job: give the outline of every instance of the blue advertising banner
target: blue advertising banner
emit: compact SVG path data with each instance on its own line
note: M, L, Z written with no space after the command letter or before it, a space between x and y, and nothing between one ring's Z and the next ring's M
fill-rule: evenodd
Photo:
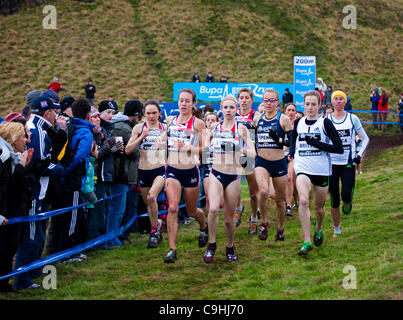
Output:
M252 90L254 94L254 103L262 103L262 96L265 90L270 88L279 91L280 102L282 102L282 96L287 87L292 94L294 85L290 84L262 83L207 83L179 82L175 82L173 86L173 101L178 101L179 91L185 88L189 88L194 90L198 101L211 102L219 102L224 97L230 95L236 96L239 90L246 87Z
M316 75L316 56L295 56L294 59L294 102L297 107L297 111L304 111L304 94L307 92L315 89Z

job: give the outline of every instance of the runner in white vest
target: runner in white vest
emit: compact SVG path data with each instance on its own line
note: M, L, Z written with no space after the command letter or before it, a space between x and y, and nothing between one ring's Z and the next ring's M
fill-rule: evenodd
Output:
M310 237L310 221L309 194L311 190L311 184L314 184L314 198L316 218L316 225L314 235L314 244L319 247L323 241L323 233L321 228L325 213L324 206L328 192L329 178L331 174L331 163L329 153L343 153L342 143L336 130L330 120L319 116L319 111L321 100L319 93L315 91L309 91L304 96L304 106L306 115L300 119L295 120L290 149L289 160L294 159L294 168L296 175L296 185L299 196L299 216L301 223L304 241L298 255L307 255L309 251L313 249ZM330 140L333 144L328 144Z
M332 103L334 107L334 112L326 117L332 121L332 122L338 132L343 144L344 154L331 154L332 168L332 174L330 178L329 188L331 204L331 213L333 221L334 232L333 237L336 238L341 234L340 225L340 180L341 182L341 198L343 202L342 210L344 214L350 214L352 207L352 202L355 184L355 164L359 165L369 143L369 139L359 119L356 115L349 113L344 110L344 106L347 100L346 94L341 90L335 90L332 95ZM357 132L362 139L362 147L356 156L356 146L355 139Z

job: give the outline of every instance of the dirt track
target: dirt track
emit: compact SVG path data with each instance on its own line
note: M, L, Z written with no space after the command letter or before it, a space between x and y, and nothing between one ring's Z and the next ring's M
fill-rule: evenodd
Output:
M401 135L391 136L370 136L370 141L367 152L366 153L367 156L372 154L372 153L381 151L385 149L403 144L403 135L399 134Z

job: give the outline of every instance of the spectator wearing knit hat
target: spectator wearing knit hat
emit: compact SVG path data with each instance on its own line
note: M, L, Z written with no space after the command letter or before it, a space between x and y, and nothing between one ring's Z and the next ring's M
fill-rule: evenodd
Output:
M22 113L23 115L26 119L27 120L30 118L31 114L31 107L33 100L34 100L42 94L43 93L39 90L31 90L26 96L26 105L23 110Z

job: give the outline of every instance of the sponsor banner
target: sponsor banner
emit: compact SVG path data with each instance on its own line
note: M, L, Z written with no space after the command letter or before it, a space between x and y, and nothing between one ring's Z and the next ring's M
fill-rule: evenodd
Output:
M294 102L298 111L304 111L304 94L309 91L315 90L316 74L316 56L294 56Z
M289 88L290 92L293 92L293 84L264 83L205 83L201 82L197 83L189 82L175 82L173 88L173 101L178 101L179 91L185 88L189 88L194 90L198 101L211 102L219 102L224 97L230 95L237 96L238 91L242 88L248 88L252 90L254 94L254 103L261 103L263 92L270 88L279 91L280 102L282 102L282 96L284 93L286 88Z

